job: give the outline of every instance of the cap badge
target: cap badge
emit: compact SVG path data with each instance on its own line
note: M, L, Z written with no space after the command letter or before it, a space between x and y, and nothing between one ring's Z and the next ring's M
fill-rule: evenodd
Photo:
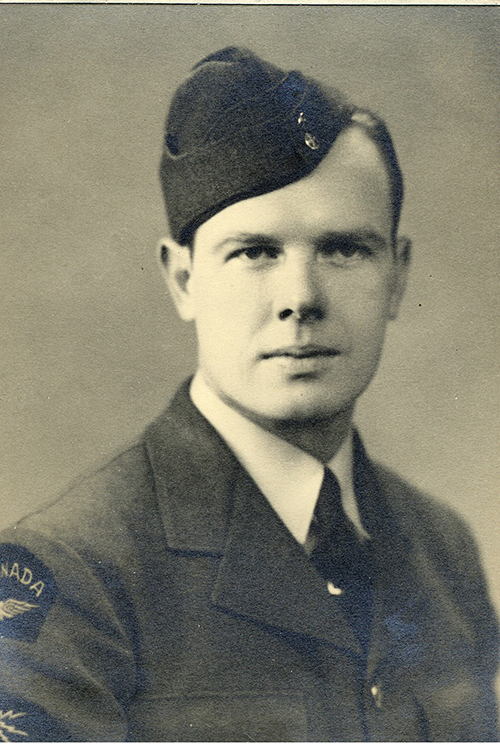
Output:
M315 150L319 149L320 145L319 142L315 136L308 132L306 132L304 137L306 145L310 148L310 149Z
M304 139L305 143L310 149L315 150L319 149L320 143L316 137L312 133L305 131L304 134ZM298 117L297 122L302 131L305 130L305 126L307 122L307 118L305 117L304 112L300 112Z

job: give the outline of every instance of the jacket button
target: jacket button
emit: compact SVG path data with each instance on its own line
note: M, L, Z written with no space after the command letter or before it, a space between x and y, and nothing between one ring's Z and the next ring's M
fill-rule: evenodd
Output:
M375 684L371 686L370 691L372 698L372 700L376 708L382 708L382 689L377 685Z
M338 587L336 587L331 581L327 582L327 589L330 594L335 596L339 596L343 594L344 592L345 591Z

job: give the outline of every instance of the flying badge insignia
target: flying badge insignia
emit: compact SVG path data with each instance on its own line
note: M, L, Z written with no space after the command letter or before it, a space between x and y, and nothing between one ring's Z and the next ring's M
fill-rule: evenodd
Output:
M26 716L25 712L4 711L0 710L0 742L14 742L19 741L18 738L29 738L29 734L18 727L23 724L18 722L19 718L22 718Z
M67 742L72 739L70 734L65 727L43 708L28 700L0 695L0 743L5 742L27 743L36 742Z
M31 604L25 601L20 601L10 597L7 601L0 601L0 621L1 621L7 618L14 618L15 616L28 611L33 608L39 607L38 604Z
M32 642L36 641L43 623L57 596L57 588L50 570L33 554L25 548L11 544L1 544L0 549L0 638L7 637Z

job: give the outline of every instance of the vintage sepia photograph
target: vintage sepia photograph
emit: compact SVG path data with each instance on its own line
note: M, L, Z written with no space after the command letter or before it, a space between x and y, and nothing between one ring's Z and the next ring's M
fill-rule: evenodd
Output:
M500 571L500 333L500 9L496 6L152 4L19 4L0 4L1 173L0 578L0 742L498 741Z

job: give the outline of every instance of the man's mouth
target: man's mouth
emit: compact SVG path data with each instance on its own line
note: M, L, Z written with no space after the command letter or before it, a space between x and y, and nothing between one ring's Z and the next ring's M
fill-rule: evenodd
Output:
M295 359L305 359L319 357L334 357L339 354L339 350L335 348L317 345L307 345L301 346L291 345L293 346L282 347L266 352L261 355L262 359L269 359L279 357L287 357Z

